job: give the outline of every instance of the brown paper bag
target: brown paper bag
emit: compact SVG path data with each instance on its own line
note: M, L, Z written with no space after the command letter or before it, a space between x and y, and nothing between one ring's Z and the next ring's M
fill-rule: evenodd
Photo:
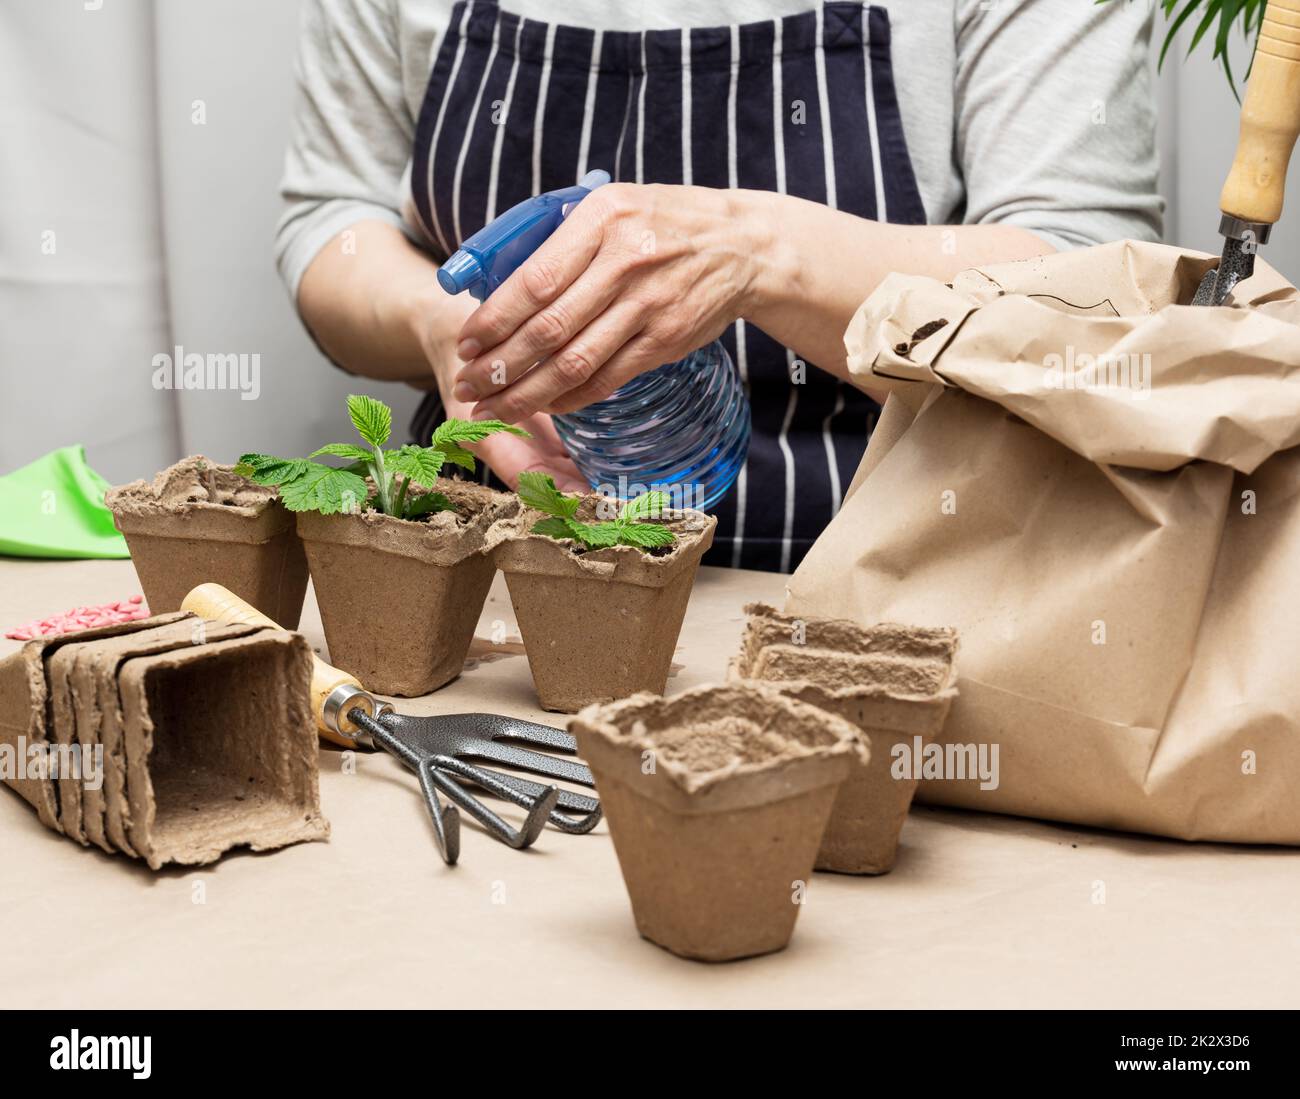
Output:
M1197 839L1300 844L1300 452L1300 294L1262 261L1224 309L1186 307L1211 257L1156 245L1123 242L965 273L949 285L895 274L864 304L845 335L854 377L891 390L884 414L841 510L791 579L787 611L956 627L962 638L962 686L941 738L948 745L999 745L997 785L937 776L921 783L922 801Z

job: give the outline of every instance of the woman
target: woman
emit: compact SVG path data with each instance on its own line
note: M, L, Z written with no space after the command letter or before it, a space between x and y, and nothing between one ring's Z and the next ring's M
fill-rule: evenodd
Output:
M480 448L493 473L512 486L523 469L548 469L565 489L584 487L547 417L603 398L629 379L721 336L749 385L755 429L747 466L722 505L711 563L789 571L839 507L880 406L848 383L842 334L854 310L892 270L948 279L964 268L1124 237L1155 239L1161 226L1148 63L1151 6L1074 0L885 0L869 5L798 0L659 0L653 6L621 0L568 0L559 26L542 0L381 0L308 0L299 67L301 95L283 188L290 205L278 231L277 260L306 324L335 362L358 374L430 388L412 430L423 442L442 415L499 417L528 427L532 441L497 435ZM590 168L606 168L617 182L597 190L486 304L444 294L435 281L436 265L488 220L529 195L569 185Z

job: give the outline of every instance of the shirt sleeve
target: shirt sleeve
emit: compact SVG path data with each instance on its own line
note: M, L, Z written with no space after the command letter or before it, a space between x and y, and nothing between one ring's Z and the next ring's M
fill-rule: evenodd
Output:
M1060 250L1123 238L1159 240L1165 204L1158 194L1158 163L1150 54L1153 5L1118 0L1096 3L1089 0L958 0L956 9L955 154L966 185L965 222L1013 224L1032 231Z
M410 233L401 216L401 181L413 144L414 124L403 95L401 61L393 0L305 0L296 69L297 95L281 188L286 207L276 229L275 256L278 269L295 303L302 275L323 246L344 229L363 220L382 220Z

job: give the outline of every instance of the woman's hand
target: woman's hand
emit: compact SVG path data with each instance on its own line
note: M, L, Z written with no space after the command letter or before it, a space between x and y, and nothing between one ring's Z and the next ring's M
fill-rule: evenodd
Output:
M540 411L563 413L603 400L636 375L680 358L716 338L744 312L762 254L764 227L745 215L739 192L673 185L606 184L584 199L538 251L475 311L460 330L456 353L466 364L455 377L450 395L455 402L474 405L473 416L522 423Z
M503 481L513 489L517 488L519 473L533 470L551 473L561 491L588 491L590 487L570 458L557 434L549 416L539 414L526 417L517 423L533 436L527 439L505 433L489 436L474 448L477 455ZM407 307L417 339L431 371L428 388L436 384L441 393L446 414L450 418L472 419L474 410L472 406L451 396L452 378L459 364L453 353L459 322L448 325L448 312L468 314L475 304L469 296L450 298L435 283L421 288Z

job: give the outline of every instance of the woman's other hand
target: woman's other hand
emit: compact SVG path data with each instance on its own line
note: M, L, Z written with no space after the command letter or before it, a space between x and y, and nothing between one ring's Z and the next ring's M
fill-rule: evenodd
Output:
M470 316L460 331L455 352L466 365L456 374L450 395L455 402L472 406L474 416L524 424L538 412L569 412L604 399L636 375L678 359L716 338L743 313L755 278L761 233L733 191L674 185L606 184L582 201L549 240Z
M536 414L519 420L517 425L530 432L531 438L522 438L505 433L490 436L474 447L478 457L511 489L517 488L519 474L530 470L551 473L561 491L589 491L590 487L568 455L548 415ZM446 414L450 418L472 419L474 407L451 396L452 379L460 363L453 352L460 323L476 304L468 295L451 298L435 284L423 286L408 309L418 340L430 369L428 388L436 384L441 393ZM448 315L458 313L462 316L449 326Z

